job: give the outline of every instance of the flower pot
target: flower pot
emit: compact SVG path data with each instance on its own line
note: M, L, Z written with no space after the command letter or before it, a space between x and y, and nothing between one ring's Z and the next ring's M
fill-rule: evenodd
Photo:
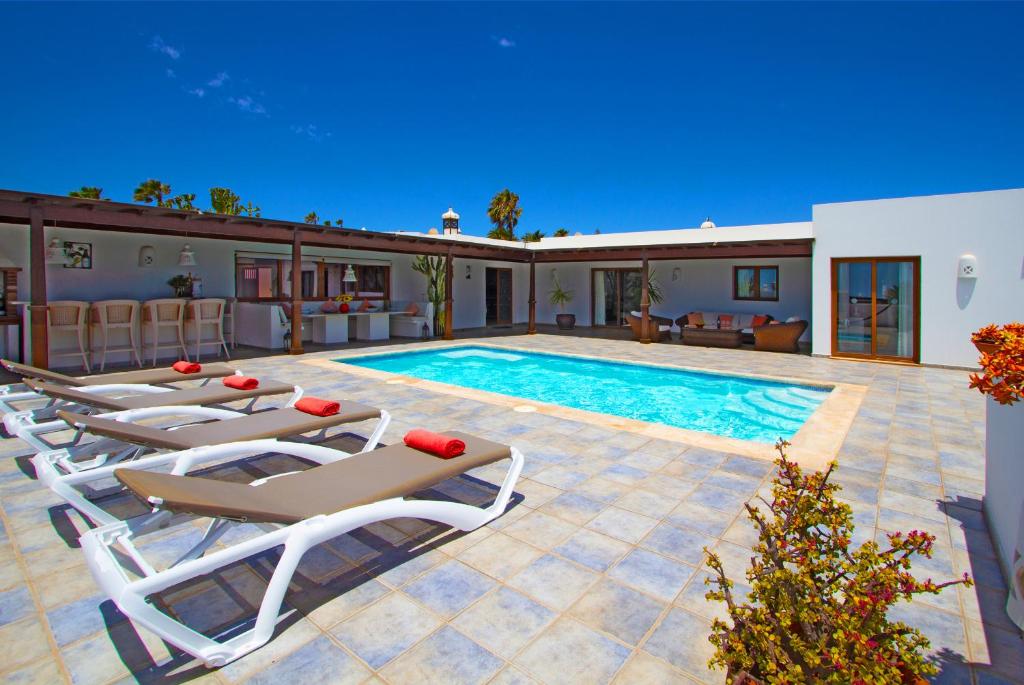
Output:
M994 342L986 342L978 341L973 343L980 353L987 354L994 354L999 348L999 344Z
M559 329L564 330L569 330L574 328L576 318L574 314L561 313L556 315L556 323Z
M348 313L350 310L350 305L347 303L342 303L339 307L338 311L341 313Z

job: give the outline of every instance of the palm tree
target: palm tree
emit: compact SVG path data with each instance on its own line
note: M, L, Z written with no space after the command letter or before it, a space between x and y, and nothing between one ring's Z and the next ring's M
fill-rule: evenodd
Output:
M171 198L166 201L166 206L182 210L193 212L197 212L199 211L193 204L195 200L196 196L194 193L187 193L185 194L180 194Z
M261 208L255 205L250 201L245 205L240 207L240 211L246 214L247 216L259 218L261 215Z
M536 230L531 232L525 233L522 237L523 242L540 242L543 237L545 237L545 234L539 230Z
M171 187L167 184L165 184L156 179L150 179L141 182L134 192L133 199L137 202L143 202L147 203L155 201L156 205L162 207L168 206L164 200L165 196L169 195L171 191Z
M488 216L495 227L487 234L489 238L499 239L512 241L516 240L515 230L522 213L522 209L519 205L519 196L507 188L497 193L492 199L488 211Z
M238 216L242 210L240 202L240 197L228 188L218 187L212 187L210 190L212 212L219 214Z
M310 212L304 217L304 222L308 224L318 224L320 220L318 214L315 212Z
M569 231L565 228L559 228L553 233L553 237L565 237L569 236Z
M82 186L79 190L71 191L67 194L71 197L99 200L104 200L108 198L101 198L103 190L101 187Z

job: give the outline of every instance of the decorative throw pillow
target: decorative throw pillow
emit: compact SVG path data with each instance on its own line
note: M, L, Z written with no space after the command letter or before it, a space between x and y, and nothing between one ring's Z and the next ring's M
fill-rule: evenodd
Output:
M797 316L792 316L786 319L786 323L791 323L800 321L800 318Z
M752 319L751 323L751 327L754 328L759 327L765 325L768 321L768 317L764 315L755 315Z
M721 329L731 329L732 327L733 316L731 315L723 314L718 317L718 327Z
M367 312L370 308L369 299L364 299L360 305L357 311L360 312Z
M705 322L704 321L703 314L700 312L690 312L687 316L688 324L696 326L703 326Z
M419 308L417 303L411 303L405 308L404 313L407 315L411 316L415 316L419 313Z
M331 300L329 300L324 302L321 306L321 312L326 313L334 313L338 311L338 307L337 303Z

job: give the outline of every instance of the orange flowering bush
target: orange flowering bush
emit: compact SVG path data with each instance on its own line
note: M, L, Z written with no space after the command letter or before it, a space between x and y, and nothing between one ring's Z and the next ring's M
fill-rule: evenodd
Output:
M977 343L988 343L996 346L992 353L982 353L979 362L982 368L982 374L975 373L970 376L970 387L991 396L1001 404L1009 405L1024 399L1024 323L1009 323L1004 326L988 325L972 334L972 342Z
M916 579L909 569L915 555L930 557L935 537L923 531L889 534L887 549L870 540L851 550L853 523L851 508L833 497L841 487L828 481L836 463L825 471L804 475L798 465L785 458L786 441L779 441L778 473L773 480L771 501L758 497L768 510L746 504L748 516L760 533L746 578L752 588L745 602L739 601L717 555L708 552L708 564L713 571L706 599L725 602L730 621L715 619L709 641L717 648L708 666L727 668L731 681L743 682L746 677L774 684L819 683L899 683L934 674L938 669L921 654L930 642L915 628L887 618L888 608L921 593L936 594L952 584L973 584L969 576L946 582Z

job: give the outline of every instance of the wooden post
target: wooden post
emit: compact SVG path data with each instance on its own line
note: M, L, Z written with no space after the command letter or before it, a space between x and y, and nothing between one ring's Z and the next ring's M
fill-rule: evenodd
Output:
M445 290L445 329L443 339L448 340L453 340L453 328L454 324L453 309L453 258L450 246L446 255Z
M529 304L528 327L527 334L536 334L536 294L535 271L535 262L534 255L531 255L529 274L530 281L529 286Z
M646 344L651 342L650 329L650 319L649 308L650 304L649 281L649 266L646 252L644 251L642 259L642 279L641 302L641 337L640 342Z
M42 206L33 206L30 210L30 286L31 290L30 319L32 365L44 369L48 368L47 296L45 264L46 245Z
M302 267L301 260L301 236L300 229L296 228L293 231L292 256L291 316L291 338L289 352L294 355L303 354L302 339L301 302Z

